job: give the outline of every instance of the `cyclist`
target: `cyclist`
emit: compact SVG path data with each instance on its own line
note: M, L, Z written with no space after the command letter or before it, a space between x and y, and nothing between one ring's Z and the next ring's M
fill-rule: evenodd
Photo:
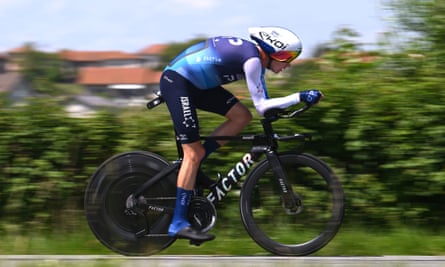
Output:
M303 101L310 104L316 104L323 95L319 90L308 90L294 93L284 97L274 98L269 98L266 88L264 76L266 68L277 74L287 68L294 59L298 57L302 50L302 45L299 37L287 29L280 27L254 27L249 29L250 36L254 42L235 37L213 37L191 46L178 55L166 66L161 77L160 86L161 94L167 105L172 118L177 137L183 147L183 160L180 168L177 181L177 199L173 218L168 230L168 234L173 237L202 241L208 241L214 239L214 235L201 232L192 228L187 218L188 209L201 162L211 153L224 144L224 141L206 140L202 145L200 138L197 109L215 113L226 117L225 121L213 131L212 135L232 136L237 134L252 120L252 115L246 106L241 103L235 96L221 86L241 79L246 79L248 89L257 112L261 115L270 108L285 108Z

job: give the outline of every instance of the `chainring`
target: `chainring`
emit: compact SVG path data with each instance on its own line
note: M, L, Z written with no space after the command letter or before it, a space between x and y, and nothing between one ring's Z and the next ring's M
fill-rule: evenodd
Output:
M188 213L189 218L188 218L193 228L202 232L207 232L215 225L217 216L216 210L212 202L210 202L207 198L200 196L194 196L191 200Z

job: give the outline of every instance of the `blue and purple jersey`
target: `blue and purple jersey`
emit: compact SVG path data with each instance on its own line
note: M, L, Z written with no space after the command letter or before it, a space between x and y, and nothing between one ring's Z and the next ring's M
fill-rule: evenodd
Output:
M259 58L259 52L254 43L246 40L234 37L214 37L198 43L190 47L185 50L172 60L165 70L173 70L193 83L197 87L201 89L208 89L239 80L245 79L244 63L251 58Z

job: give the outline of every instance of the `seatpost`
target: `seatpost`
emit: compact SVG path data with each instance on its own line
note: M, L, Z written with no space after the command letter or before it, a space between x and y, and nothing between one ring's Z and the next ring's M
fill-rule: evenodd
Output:
M260 121L263 127L264 133L265 133L268 145L270 145L272 150L275 150L278 146L277 141L274 137L274 131L271 123L279 118L270 117L266 117Z

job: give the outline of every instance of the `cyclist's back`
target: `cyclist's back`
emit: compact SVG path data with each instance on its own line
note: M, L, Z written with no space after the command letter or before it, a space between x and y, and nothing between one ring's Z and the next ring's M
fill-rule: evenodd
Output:
M185 50L172 60L165 70L173 70L191 82L197 87L201 89L208 89L239 80L244 79L245 76L243 68L243 64L249 59L253 57L259 58L259 52L255 44L247 40L235 37L226 37L220 36L205 40L194 45Z

